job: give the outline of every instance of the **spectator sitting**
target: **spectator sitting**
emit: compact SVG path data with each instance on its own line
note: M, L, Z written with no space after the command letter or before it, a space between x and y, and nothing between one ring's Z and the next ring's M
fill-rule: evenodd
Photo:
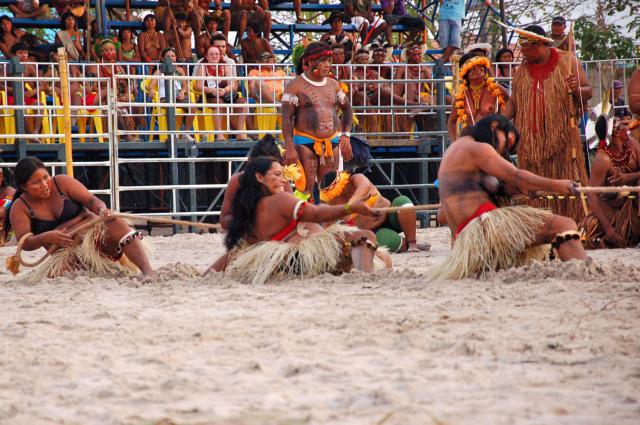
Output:
M237 31L239 35L236 39L236 45L240 36L245 33L248 26L254 26L258 25L262 27L265 39L269 39L272 23L271 15L268 11L268 5L267 0L258 0L259 4L255 4L255 0L231 0L231 30Z
M148 97L153 101L156 89L158 90L159 98L160 102L166 102L189 103L188 85L188 81L174 79L173 82L175 100L168 98L165 85L165 81L156 79L150 79L148 89ZM172 47L167 47L162 53L162 58L163 62L167 58L171 59L172 64L176 62L176 49ZM184 132L192 131L195 115L189 110L187 113ZM183 140L189 142L196 141L189 133L182 133L178 135L178 140ZM186 72L182 66L176 66L176 74L180 76L185 76ZM153 73L160 76L164 75L161 70L161 66Z
M613 86L612 99L611 103L614 110L614 116L621 118L627 117L627 115L630 119L632 115L630 111L626 106L626 103L623 91L624 86L621 81L617 80L613 80Z
M29 106L39 104L38 93L39 86L36 83L38 77L36 65L32 63L24 63L31 62L29 56L28 47L24 42L20 42L13 44L10 52L12 57L17 57L24 66L24 70L22 76L24 79L24 104ZM40 133L42 118L41 113L33 115L26 115L25 120L25 125L27 134L36 134ZM40 143L39 139L29 139L30 142ZM14 102L8 99L10 103Z
M514 72L518 65L511 65L512 62L514 62L514 58L513 51L507 48L503 48L496 53L495 62L498 63L497 68L497 78L506 78L511 79ZM500 85L510 90L511 86L511 81L497 80Z
M374 41L378 34L379 34L386 30L387 25L383 19L379 17L376 18L372 10L371 0L343 0L346 16L350 18L352 23L360 33L363 44L367 44L369 40ZM371 33L368 31L371 26Z
M113 75L123 75L127 73L122 66L116 64L117 58L117 47L115 42L110 39L103 39L100 44L100 51L99 64L93 64L86 67L86 76L90 78L94 78L98 77L110 79ZM86 106L95 105L107 105L109 93L106 81L88 81L85 85L85 94L83 102ZM127 79L118 79L116 91L118 102L131 102L133 97L137 93L137 89ZM117 120L119 129L130 131L134 130L136 126L135 121L129 112L128 107L118 108ZM129 134L124 138L128 142L140 141L134 134ZM102 128L107 128L106 121Z
M343 27L344 21L349 22L343 11L332 11L327 20L322 23L323 25L330 24L331 28L330 31L322 35L320 41L324 42L332 46L339 45L343 46L343 50L345 55L344 61L339 63L348 63L351 59L353 49L354 41L353 35L344 31ZM334 59L334 64L336 63Z
M14 28L12 20L9 16L4 15L0 17L0 50L7 59L11 57L11 50L13 46L17 43L21 42L23 37L28 33L20 29Z
M419 18L411 16L406 13L405 2L407 0L382 0L381 3L384 19L387 25L385 30L387 41L392 44L392 27L395 25L402 25L408 28L409 34L404 44L408 46L420 41L420 37L425 29L425 24L423 20Z
M16 18L33 19L50 19L50 8L46 5L40 5L38 0L16 0L16 5L12 4L8 5L9 10L13 13Z
M177 50L177 57L180 62L191 62L193 58L191 41L193 33L192 29L188 24L186 15L182 13L177 13L174 15L175 19L167 18L166 22L169 27L165 27L164 35L168 46L175 46Z
M281 79L249 80L249 89L250 95L260 103L274 103L280 100L284 88L286 73L281 69L276 69L275 62L275 56L267 51L263 51L258 58L260 65L257 69L250 70L249 77L260 77L264 78L273 77L284 77Z
M264 38L260 37L260 26L256 25L249 25L246 30L247 37L240 42L242 55L244 64L253 64L258 63L258 56L264 52L273 53L270 43Z
M389 80L392 76L392 67L388 65L384 65L386 61L387 57L387 48L380 46L375 46L373 52L371 60L371 64L376 65L374 68L380 77Z
M104 40L108 40L112 41L115 45L117 50L119 49L120 43L117 36L110 33L104 34L99 31L98 23L97 19L92 19L90 26L90 39L92 43L93 48L89 50L90 59L95 62L100 61L100 55L101 45Z
M332 47L332 65L335 70L335 74L339 81L346 80L350 80L350 67L345 65L346 54L344 45L340 44L334 44Z
M455 51L461 47L461 35L462 21L465 16L465 0L440 0L439 34L438 41L441 47L445 49L441 59L444 63L449 62L451 56Z
M219 33L212 37L211 41L211 45L216 46L222 54L222 58L225 63L231 66L232 71L232 75L235 77L237 75L236 70L236 59L228 42L226 38L223 34Z
M82 58L83 52L82 42L81 44L82 36L77 27L77 18L70 12L65 12L61 18L61 30L56 33L55 39L56 43L61 44L65 48L69 61L79 62Z
M152 14L148 14L144 17L143 22L145 29L138 36L138 46L140 54L144 62L159 62L160 60L162 51L167 47L165 38L161 32L156 30L156 23L157 25L156 17Z
M247 103L245 99L239 97L237 92L238 88L238 82L233 77L231 67L225 61L223 56L215 45L209 47L204 60L195 67L195 75L201 77L206 77L205 81L201 79L195 81L195 87L206 99L207 103L214 104L233 104L235 105ZM222 121L222 114L227 115L230 119L230 127L235 130L243 131L245 128L245 120L248 112L245 106L236 106L232 108L228 108L228 113L223 113L219 108L215 108L214 115L215 129L219 131L223 130ZM239 140L248 140L246 134L240 133L237 138ZM221 132L220 139L226 140L226 135Z
M120 45L118 49L118 55L117 57L119 62L140 62L141 59L138 47L133 38L133 33L131 29L127 28L121 28L118 33L118 38L120 41ZM135 70L131 66L130 71Z
M431 68L423 62L424 46L418 44L406 48L406 66L399 66L396 71L394 78L396 80L411 80L411 82L402 82L394 84L394 90L397 95L402 96L406 99L407 104L416 104L420 103L429 105L433 103L432 88L434 84L428 81L432 78ZM423 114L419 115L414 114L419 111L414 110L408 115L413 115L417 126L421 130L435 130L438 126L434 115ZM397 123L403 131L408 131L412 125L407 119L406 121Z

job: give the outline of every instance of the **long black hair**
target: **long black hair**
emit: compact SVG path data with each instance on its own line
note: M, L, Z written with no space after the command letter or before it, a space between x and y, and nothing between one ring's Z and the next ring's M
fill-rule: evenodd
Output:
M18 162L14 171L14 176L16 188L16 192L13 199L14 204L25 191L21 188L28 181L35 171L46 168L42 161L35 157L25 157ZM10 211L13 204L7 209L5 217L4 228L5 236L7 236L10 230Z
M229 226L228 232L225 238L225 245L228 250L233 249L238 243L244 237L253 235L255 226L257 203L264 197L268 195L264 187L256 178L257 173L265 176L276 160L272 157L257 157L250 161L239 180L239 185L232 202L232 208L233 218Z
M265 136L254 145L249 152L248 156L249 160L264 156L265 157L273 157L277 162L282 162L282 156L278 147L272 134L265 134Z
M507 138L511 131L515 134L515 144L508 150L507 154L515 154L520 140L520 134L516 126L509 120L503 116L498 114L492 114L483 118L472 127L469 134L478 142L489 144L497 150L499 146L498 139L496 134L497 130L502 130Z

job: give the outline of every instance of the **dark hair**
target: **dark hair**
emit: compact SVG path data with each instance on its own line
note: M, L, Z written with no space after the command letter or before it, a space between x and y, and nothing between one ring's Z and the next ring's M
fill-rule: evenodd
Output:
M262 25L258 23L253 23L255 24L247 25L247 29L249 29L249 28L253 30L257 37L261 37L262 35Z
M217 23L216 19L215 19L210 15L208 15L204 17L203 21L205 25L205 27L208 23L212 22L216 22Z
M118 32L118 40L121 41L122 41L122 35L124 31L128 31L131 33L132 37L132 40L135 35L135 32L130 28L129 28L123 27L125 28L120 28Z
M225 245L228 250L233 249L244 237L253 235L255 226L256 214L256 207L258 203L263 197L268 196L262 184L254 177L258 173L264 176L276 161L273 157L257 157L250 161L239 180L239 186L234 196L232 204L233 218L229 226L228 232L225 238Z
M304 54L302 56L303 59L305 59L312 55L313 55L322 51L331 50L331 48L327 43L318 41L314 41L309 44L305 50Z
M540 26L536 25L530 25L526 27L525 26L524 30L527 31L534 33L541 36L546 37L547 35L546 31Z
M489 144L497 150L498 146L498 141L496 131L500 130L504 132L506 137L512 131L515 135L515 144L509 149L508 153L513 154L516 152L520 138L520 134L514 123L503 116L498 114L492 114L483 118L474 125L470 130L469 134L474 138L476 142L485 143ZM494 130L494 123L497 124Z
M499 50L496 53L494 62L500 62L500 58L503 54L507 53L511 53L513 57L514 54L512 50L508 48L503 48Z
M12 18L6 15L2 15L1 17L0 15L0 22L4 20L9 21L12 25L11 29L11 33L14 37L18 38L15 27L14 28ZM4 42L4 36L5 36L4 32L0 32L0 42Z
M249 152L248 158L252 160L259 157L271 157L278 162L282 162L282 156L273 136L272 134L267 134L253 146Z
M145 15L143 19L143 22L147 21L149 19L153 19L157 21L157 20L156 16L152 13L148 13L150 14Z
M24 191L21 187L28 181L35 171L46 168L41 160L35 157L25 157L18 162L14 171L14 178L17 191L14 195L14 202L17 201ZM11 227L10 218L10 212L11 206L7 209L4 224L4 229L5 235L8 235Z
M176 13L174 16L176 21L179 20L187 20L187 16L183 13Z
M163 59L164 60L165 55L170 51L172 51L175 53L176 53L176 49L173 47L167 47L163 49L161 53L161 63Z
M61 17L60 18L60 26L61 30L65 30L66 28L65 23L66 19L70 16L74 18L75 28L76 29L78 29L78 24L76 16L72 13L68 11L64 13L63 13Z
M324 189L332 184L335 180L337 175L337 171L330 171L326 173L325 173L320 182L319 183L319 188L320 190Z
M215 33L211 38L211 43L213 44L214 41L219 41L221 40L226 42L224 43L228 43L227 38L221 33Z
M29 49L27 44L23 42L18 42L11 47L10 52L10 53L15 55L18 52L16 51L23 50L28 51Z

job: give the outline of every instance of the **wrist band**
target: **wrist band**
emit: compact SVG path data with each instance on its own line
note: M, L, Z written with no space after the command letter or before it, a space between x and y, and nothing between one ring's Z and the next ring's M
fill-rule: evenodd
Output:
M351 206L350 206L349 203L345 204L344 205L344 210L348 216L349 215L352 214Z

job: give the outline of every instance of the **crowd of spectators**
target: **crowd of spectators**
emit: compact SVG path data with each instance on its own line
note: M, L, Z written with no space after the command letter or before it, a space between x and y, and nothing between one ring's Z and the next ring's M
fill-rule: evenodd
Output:
M285 80L268 79L263 82L249 79L243 87L228 77L235 77L239 69L243 76L285 76L285 71L278 67L270 37L272 22L269 6L278 2L263 0L231 0L229 11L222 8L222 0L189 2L182 0L160 0L155 10L142 18L142 30L126 28L104 34L100 30L98 21L89 17L82 0L52 0L53 15L59 16L60 26L55 35L55 44L47 44L21 29L14 27L12 17L0 16L0 52L7 58L18 55L21 61L50 62L56 49L63 46L71 62L121 63L117 72L133 75L142 72L146 75L160 72L158 67L141 67L135 63L159 63L166 57L185 65L178 68L177 74L207 77L206 80L196 80L193 88L185 84L175 87L177 101L188 101L191 88L209 102L235 105L229 127L240 140L248 137L244 130L255 130L257 124L250 113L247 117L249 99L268 104L277 102ZM407 106L403 116L395 120L395 129L433 129L422 112L434 102L433 86L416 81L432 79L431 68L425 65L425 20L407 12L406 0L380 0L380 12L373 13L372 0L343 0L344 9L331 12L322 24L330 27L319 39L332 47L335 76L340 80L350 80L351 98L355 106ZM492 57L490 50L481 46L468 46L463 52L461 31L465 12L465 0L440 0L438 42L444 53L433 57L446 63L455 52L486 55L496 62L510 63L515 59L512 49L501 49ZM36 0L19 0L9 8L17 18L37 19L51 17L52 12ZM573 41L565 34L566 26L564 18L556 17L552 22L550 34L562 49L569 49ZM509 91L514 66L499 65L496 73L497 81ZM389 130L383 119L372 116L363 120L364 130L373 132ZM619 114L625 114L623 97L618 93L621 83L616 81L611 100ZM148 93L152 98L158 90L164 100L164 85L155 80ZM294 7L297 23L302 23L301 0L295 0ZM52 71L43 67L29 71L33 78ZM403 25L405 35L391 33L394 25ZM87 105L87 96L83 94L74 103ZM235 32L235 43L229 43L230 31ZM352 24L355 31L345 31L344 24ZM357 83L362 79L380 81L375 83ZM232 65L239 62L248 65L240 69ZM79 68L72 68L72 75L80 75ZM30 125L37 131L38 121ZM121 95L132 95L133 89ZM448 92L446 102L452 101ZM397 67L391 63L406 64ZM352 67L339 67L349 63Z

